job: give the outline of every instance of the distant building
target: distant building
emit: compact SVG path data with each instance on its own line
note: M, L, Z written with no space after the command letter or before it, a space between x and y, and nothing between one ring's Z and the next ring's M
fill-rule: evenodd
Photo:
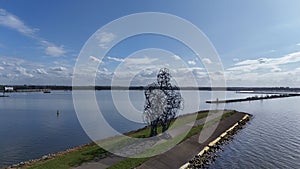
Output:
M4 87L4 91L7 92L13 92L14 90L14 88L12 87Z

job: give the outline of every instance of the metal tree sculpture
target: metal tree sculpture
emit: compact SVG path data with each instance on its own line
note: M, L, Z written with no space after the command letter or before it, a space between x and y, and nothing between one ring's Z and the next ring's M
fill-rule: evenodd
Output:
M145 93L146 102L144 108L144 121L151 126L151 130L150 137L157 135L157 128L160 123L162 127L162 132L165 132L169 128L171 120L175 118L179 110L183 108L183 99L178 91L178 87L174 86L170 83L171 77L168 68L161 68L157 76L157 81L147 86Z

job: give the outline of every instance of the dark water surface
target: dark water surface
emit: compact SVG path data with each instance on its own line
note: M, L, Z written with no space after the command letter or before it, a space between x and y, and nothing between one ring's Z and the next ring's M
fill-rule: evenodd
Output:
M12 93L10 97L6 98L0 98L0 166L4 166L39 157L46 154L64 150L68 148L91 142L89 138L85 133L80 125L75 112L71 92L61 91L55 91L49 94L39 93ZM234 140L224 147L224 151L219 153L219 157L209 168L300 168L300 97L287 98L248 102L232 103L226 105L226 109L233 109L250 113L254 115L249 124L235 136ZM110 95L110 91L98 91L96 94L98 103L101 111L107 120L114 128L120 132L124 132L139 128L145 125L141 121L137 122L127 121L118 111ZM211 100L209 92L198 92L200 96L200 106L196 104L194 99L188 96L196 91L184 91L185 108L182 114L193 112L200 109L214 109L214 104L211 108L210 105L205 103L206 100ZM137 112L141 112L144 105L144 97L142 91L132 91L130 94L131 103ZM228 92L228 98L239 98L248 97L250 94L237 94L233 92ZM114 101L121 105L126 106L127 102L122 98L118 99ZM141 114L135 114L134 116L141 119ZM108 134L104 134L103 137L111 136ZM59 115L55 114L59 109ZM86 104L87 109L90 104Z
M226 108L234 109L250 113L254 115L253 119L247 124L245 128L239 132L229 144L224 146L224 151L219 153L219 157L217 159L209 168L293 168L297 169L300 168L300 97L295 97L293 98L285 98L260 101L237 103L228 104Z
M0 166L7 165L22 161L40 157L43 155L59 151L85 143L90 142L89 138L86 136L78 122L73 106L71 94L70 92L55 92L50 94L36 93L14 93L10 94L10 97L4 98L0 98ZM59 116L57 116L57 110L59 110Z

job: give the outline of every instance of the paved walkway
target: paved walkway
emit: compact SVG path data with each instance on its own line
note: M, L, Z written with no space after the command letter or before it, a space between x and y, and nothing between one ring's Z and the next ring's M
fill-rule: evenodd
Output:
M76 169L103 169L107 168L112 165L117 163L126 159L125 157L122 157L114 155L111 155L98 161L95 161L84 163L80 166L75 168Z
M162 154L156 156L147 161L137 168L140 169L162 169L175 168L179 168L184 164L194 157L197 154L207 145L212 141L218 137L229 128L235 124L237 122L243 118L244 114L240 113L237 113L221 121L219 125L213 133L209 138L208 140L201 144L198 142L199 138L199 134L193 136L181 143L175 146L175 147L168 151ZM211 131L213 128L211 125L210 127L204 128L201 132L207 133L211 133Z
M162 154L153 157L137 168L146 169L159 169L174 168L178 168L185 163L191 159L196 154L204 148L208 143L216 138L224 132L230 127L242 118L245 115L241 113L237 113L221 121L220 124L208 140L201 144L198 142L199 138L198 134L192 137L177 145L170 150ZM102 169L106 168L123 160L127 158L124 157L116 156L117 155L112 155L106 158L96 161L85 163L80 166L74 169ZM122 152L127 152L129 155L144 151L146 145L148 147L158 143L157 139L152 142L139 142L141 143L136 142L132 145L123 148ZM201 125L205 123L205 118L197 120L195 123L188 123L179 127L169 130L169 134L173 137L175 137L187 131L187 129L194 125L194 126ZM212 127L208 127L204 129L203 128L202 132L207 133L211 133ZM162 139L158 142L161 143L167 140ZM208 118L213 119L217 116L211 116Z

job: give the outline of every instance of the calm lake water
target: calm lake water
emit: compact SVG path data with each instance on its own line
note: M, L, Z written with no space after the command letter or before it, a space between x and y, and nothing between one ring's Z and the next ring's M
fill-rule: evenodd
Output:
M0 98L0 167L39 157L46 154L64 150L68 148L91 142L89 138L83 130L78 120L73 106L72 93L65 91L54 91L48 94L40 93L13 93L7 98ZM236 103L231 103L226 105L226 109L233 109L250 113L255 115L248 125L235 136L233 141L224 146L224 151L218 153L219 157L209 168L300 168L300 111L300 97L287 98L259 101ZM146 124L126 120L123 116L118 113L116 106L113 102L109 91L97 91L96 94L98 104L105 118L114 128L120 132L125 132L142 127ZM195 91L183 91L183 95L185 100L185 107L182 114L193 112L197 110L214 109L214 106L205 103L206 100L210 100L210 92L197 91L200 98L199 106L189 95L195 94ZM137 112L142 111L144 104L144 96L142 91L131 91L129 97L133 106ZM239 98L248 97L250 94L237 94L233 92L227 92L227 98ZM120 105L129 104L122 99L116 100ZM111 134L105 134L101 137L107 137ZM142 118L138 113L135 117ZM59 110L59 115L57 116L57 110ZM87 103L86 108L90 107ZM122 94L123 91L118 91Z

